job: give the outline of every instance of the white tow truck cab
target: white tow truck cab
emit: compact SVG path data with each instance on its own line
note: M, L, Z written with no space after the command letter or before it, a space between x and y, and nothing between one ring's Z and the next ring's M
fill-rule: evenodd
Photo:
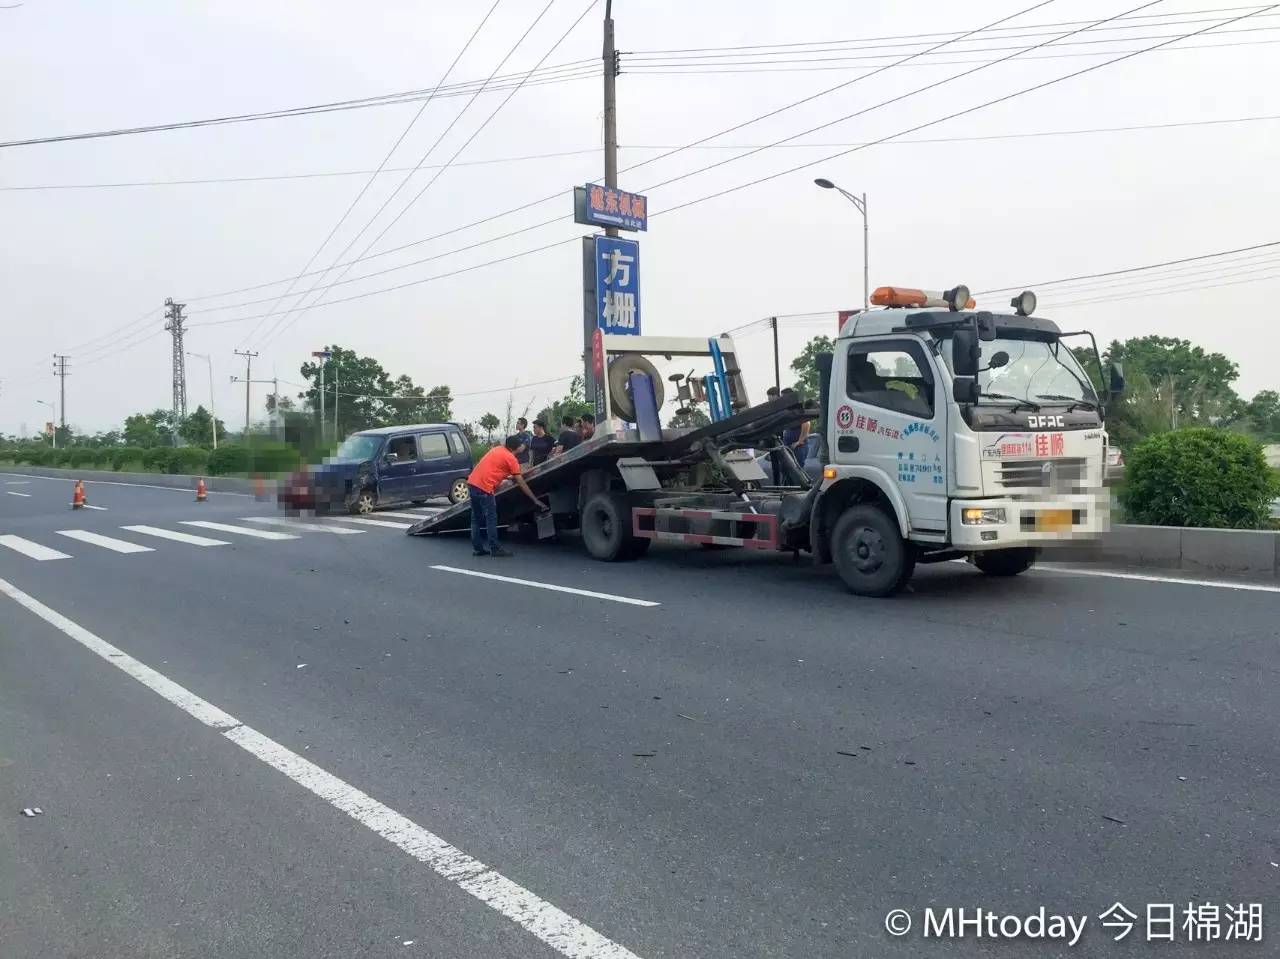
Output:
M1015 575L1031 565L1040 547L1098 534L1106 527L1104 407L1053 321L1034 317L1034 295L1016 296L1013 313L978 312L965 287L942 293L881 287L872 299L881 309L854 314L843 325L833 353L819 357L819 400L788 392L760 404L751 402L731 337L687 338L597 335L593 349L599 429L591 439L526 471L526 482L550 507L540 517L519 489L497 491L498 522L542 539L576 530L587 553L604 562L635 561L656 541L812 554L816 562L833 562L847 588L858 595L887 596L904 586L916 564L966 558L991 575ZM670 375L685 413L716 393L708 424L692 427L661 426L663 382L649 357L679 358L696 370ZM823 475L814 482L781 438L789 429L818 419ZM461 532L471 521L465 501L421 521L407 532L416 536ZM767 450L786 485L771 485L757 457ZM1113 370L1110 392L1120 391L1123 379ZM696 377L697 365L709 363L715 372Z
M906 583L916 563L967 557L979 568L993 575L1014 575L1030 567L1041 547L1099 535L1108 525L1108 499L1103 487L1106 442L1102 402L1053 321L1034 316L1035 296L1027 291L1014 298L1010 314L977 310L965 286L942 293L882 286L871 299L880 308L851 315L841 328L824 386L822 431L828 447L809 532L816 555L833 560L848 587L859 594L888 595ZM1111 392L1124 388L1119 370L1112 370Z

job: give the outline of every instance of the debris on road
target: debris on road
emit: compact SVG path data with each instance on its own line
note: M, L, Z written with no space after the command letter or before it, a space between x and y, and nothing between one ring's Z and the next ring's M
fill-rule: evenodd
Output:
M30 807L21 809L21 815L25 817L31 818L35 816L43 814L43 810L38 807Z
M656 752L651 751L649 752L635 752L631 755L638 758L651 758L656 756Z
M701 724L705 724L707 720L700 719L691 715L680 713L676 713L677 717L693 722Z
M839 755L854 758L858 758L859 753L850 751L838 750L835 752Z
M300 663L294 668L299 669L301 669L307 666L309 664L305 663Z
M1102 818L1108 821L1121 825L1127 825L1127 822L1121 819L1104 814L1102 814Z

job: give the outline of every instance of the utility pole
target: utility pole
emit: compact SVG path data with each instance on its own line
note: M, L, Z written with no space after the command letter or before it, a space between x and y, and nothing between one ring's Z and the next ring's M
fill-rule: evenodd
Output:
M67 375L67 366L68 356L54 353L53 358L53 372L60 380L60 427L65 437L66 426L65 403L65 379ZM57 433L55 429L55 447Z
M246 388L245 411L244 441L247 442L250 428L251 394L251 367L252 359L260 354L256 352L234 350L235 355L246 357L246 376L244 380ZM236 382L238 378L232 377L232 382Z
M619 59L615 44L614 22L611 15L612 0L606 0L606 5L603 32L604 126L605 185L612 190L617 188L617 171L616 78L619 72ZM606 226L606 236L616 237L620 234L616 227Z
M335 395L333 407L333 434L335 441L340 440L339 423L338 415L340 390L340 364L335 364L334 377Z
M175 303L172 298L165 298L165 330L171 332L173 344L172 365L172 404L174 419L174 444L178 439L178 428L187 415L187 396L185 372L185 352L183 344L184 324L185 317L181 314L186 304Z
M311 355L316 359L319 371L318 383L319 395L319 430L321 443L325 443L327 431L327 424L325 410L326 406L325 375L325 367L332 354L331 350L326 349L318 351L313 351ZM336 408L337 402L335 394L335 425L336 423Z

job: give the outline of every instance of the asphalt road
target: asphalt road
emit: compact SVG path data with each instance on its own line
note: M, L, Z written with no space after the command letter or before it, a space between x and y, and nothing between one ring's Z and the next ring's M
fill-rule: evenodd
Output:
M1040 570L1014 580L988 579L961 563L920 568L909 592L891 601L850 598L827 570L745 552L656 548L638 564L597 565L572 544L519 545L513 560L473 559L466 538L409 539L400 527L326 519L313 531L245 518L279 519L273 505L226 493L196 505L188 492L87 483L91 511L70 511L68 482L0 474L0 954L7 959L66 957L815 957L998 955L1118 955L1141 947L1146 903L1256 903L1276 908L1280 593ZM1088 915L1079 945L922 939L923 910L951 907ZM1118 946L1096 917L1117 900L1139 915L1139 928ZM909 910L914 929L898 939L884 931L886 912ZM471 571L603 594L590 596L467 574ZM223 542L210 546L160 537L154 529ZM150 551L116 552L83 531ZM1232 955L1266 954L1275 947L1236 945ZM247 528L296 538L254 539Z

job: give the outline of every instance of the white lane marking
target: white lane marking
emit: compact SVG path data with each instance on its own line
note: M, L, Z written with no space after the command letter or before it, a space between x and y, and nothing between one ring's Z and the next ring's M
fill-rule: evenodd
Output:
M380 836L521 927L564 956L574 959L639 959L638 956L418 824L252 728L0 578L0 592L209 727Z
M84 530L62 530L56 532L64 536L121 553L137 553L155 551L152 547L143 546Z
M293 534L250 528L216 522L196 520L198 521L180 521L181 525L193 526L223 532L243 535L270 540L289 540L300 538Z
M22 480L20 481L6 481L6 485L29 485L30 480Z
M107 511L106 507L91 505L87 503L83 504L83 508L100 511Z
M658 602L645 600L546 583L442 565L432 565L432 569L536 588L644 607L655 607L662 604Z
M415 524L380 520L361 517L333 517L336 521L353 523L378 527L401 529L408 529Z
M15 491L6 490L8 491L4 491L9 495L12 495L22 497L31 497L32 494Z
M375 518L388 517L413 520L415 522L433 515L438 511L425 512L421 513L401 512L380 512L373 514Z
M202 547L231 545L228 541L209 538L202 536L145 525L130 525L121 527L121 529L142 534Z
M0 546L4 546L38 561L44 561L71 558L69 555L12 534L0 535Z
M133 483L118 481L108 481L97 479L92 479L85 482L91 485L106 485L153 489L185 493L189 495L193 492L192 488L163 486L151 484ZM76 482L75 477L55 477L25 474L0 473L0 475L19 476L28 476L32 479L36 479L59 482ZM233 495L251 497L256 494L228 491L215 491L209 490L210 495Z
M1118 571L1085 569L1053 565L1038 564L1033 568L1041 571L1068 575L1091 576L1150 582L1154 582L1248 591L1280 593L1280 586L1274 586L1242 582L1236 582L1122 572Z
M363 534L364 530L349 529L342 527L332 526L319 523L310 523L286 517L258 517L241 517L243 521L272 525L282 525L288 528L345 535L358 535Z

